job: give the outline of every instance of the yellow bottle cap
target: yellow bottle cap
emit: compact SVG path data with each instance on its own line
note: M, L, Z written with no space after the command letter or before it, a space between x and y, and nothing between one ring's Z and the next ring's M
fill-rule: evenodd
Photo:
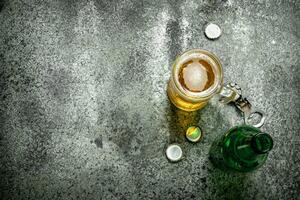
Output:
M186 133L186 137L189 141L193 142L197 142L201 140L203 136L203 134L200 128L196 126L191 126L187 129Z

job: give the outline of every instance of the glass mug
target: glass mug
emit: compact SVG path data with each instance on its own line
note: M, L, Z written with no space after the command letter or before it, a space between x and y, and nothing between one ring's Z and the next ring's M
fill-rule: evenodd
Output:
M193 49L183 53L183 54L176 58L172 68L173 68L167 89L167 93L170 100L177 108L187 111L194 111L203 108L213 96L219 92L222 87L223 81L223 73L221 64L218 58L212 53L208 51L199 49Z

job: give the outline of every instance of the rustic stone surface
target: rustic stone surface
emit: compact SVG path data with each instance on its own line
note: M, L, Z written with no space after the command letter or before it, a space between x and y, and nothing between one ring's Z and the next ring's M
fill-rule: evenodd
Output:
M283 199L290 200L298 198L299 192L300 143L299 126L300 101L299 96L300 67L299 62L300 3L296 0L259 0L255 1L221 0L160 1L156 0L88 1L64 0L42 1L26 0L22 1L6 0L0 2L0 199L192 199ZM254 106L265 111L268 115L267 121L262 130L273 135L275 144L267 162L261 169L249 174L227 173L214 168L208 159L209 148L216 136L233 126L241 123L241 118L233 107L223 106L214 99L201 111L189 114L176 110L169 102L165 91L172 63L177 54L192 48L201 48L209 50L219 56L224 68L225 82L235 81L242 87ZM169 163L165 156L165 147L174 141L181 145L185 158L179 163ZM206 135L200 143L190 144L183 136L188 125L200 125ZM218 24L222 30L222 35L217 41L211 41L204 37L204 26L210 22Z

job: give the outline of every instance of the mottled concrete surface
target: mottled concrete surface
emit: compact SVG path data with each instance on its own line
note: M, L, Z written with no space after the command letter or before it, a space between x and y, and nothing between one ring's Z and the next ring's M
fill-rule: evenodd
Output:
M147 1L137 0L91 0L87 1L65 0L37 1L33 0L0 0L0 185L0 199L192 199L247 199L251 200L278 199L290 200L299 198L300 178L299 90L300 72L300 47L299 43L300 23L300 2L296 0L241 1L235 0L189 0L183 1L151 0ZM172 62L179 53L190 48L203 48L216 53L223 63L225 82L232 81L239 83L254 106L267 112L268 118L263 130L274 136L275 145L264 167L250 174L228 173L214 168L208 159L209 148L215 138L230 127L241 123L240 117L233 107L220 105L215 99L205 108L199 112L189 114L176 110L170 104L166 95L166 84L169 77ZM165 146L173 142L181 143L186 159L176 164L169 163L164 154ZM182 135L188 124L199 124L206 133L203 141L197 144L188 143ZM224 32L218 41L208 41L203 34L203 28L207 22L218 23Z

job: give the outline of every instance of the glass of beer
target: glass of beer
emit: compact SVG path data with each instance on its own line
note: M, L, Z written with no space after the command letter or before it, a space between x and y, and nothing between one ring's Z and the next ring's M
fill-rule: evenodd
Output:
M185 52L176 59L173 65L172 70L171 76L168 84L167 93L171 102L178 108L187 111L194 111L203 108L212 97L219 92L222 87L223 81L223 73L221 64L218 58L212 53L208 51L199 49L194 49Z

